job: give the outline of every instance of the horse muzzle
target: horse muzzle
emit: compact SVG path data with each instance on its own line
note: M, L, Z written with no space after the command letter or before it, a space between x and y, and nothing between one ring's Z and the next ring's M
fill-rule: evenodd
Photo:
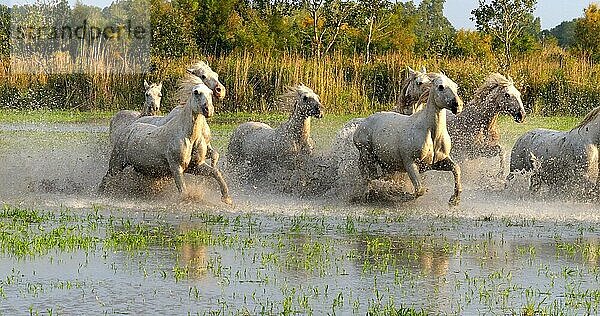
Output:
M519 111L515 113L514 112L513 117L515 122L520 123L524 122L526 115L527 114L523 111Z
M203 116L207 118L212 117L214 114L214 110L212 111L211 112L210 108L206 107L202 107L201 111Z
M456 115L457 114L463 111L463 104L462 100L458 99L459 100L453 99L450 105L450 109L452 113Z
M215 87L214 91L213 91L215 95L218 99L222 100L224 99L226 94L226 89L223 87L225 86L219 86Z
M316 111L311 115L314 117L318 119L324 118L322 117L324 116L323 111L319 110L317 111Z

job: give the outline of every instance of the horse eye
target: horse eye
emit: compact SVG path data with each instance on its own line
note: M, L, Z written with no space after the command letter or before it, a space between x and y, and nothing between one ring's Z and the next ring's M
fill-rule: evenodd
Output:
M197 95L199 94L199 91L198 90L194 90L194 94Z
M438 88L439 91L443 91L444 90L444 86L443 85L439 85Z
M308 97L307 96L303 96L303 101L306 102L308 101Z
M206 79L206 75L201 75L201 79L204 80Z
M505 97L508 98L510 97L510 94L509 93L505 93Z
M419 86L422 85L422 82L417 82L418 87Z
M163 97L162 96L161 92L160 94L158 94L159 97Z

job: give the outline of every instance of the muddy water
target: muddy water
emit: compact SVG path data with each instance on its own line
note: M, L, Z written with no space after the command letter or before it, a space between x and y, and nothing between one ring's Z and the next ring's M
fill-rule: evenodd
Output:
M86 227L82 234L99 238L93 247L65 249L49 244L49 250L22 256L3 245L0 257L0 314L24 314L34 311L57 314L172 314L220 312L224 313L314 313L361 314L407 308L435 313L461 314L520 313L525 310L578 314L598 312L600 263L600 211L595 203L556 200L528 194L526 178L507 187L496 177L496 162L484 160L463 165L465 188L460 208L448 209L446 204L452 190L451 175L433 172L425 176L429 191L419 200L403 203L352 204L335 196L304 198L264 192L258 187L239 185L229 176L235 207L222 206L214 182L186 176L194 193L184 198L178 196L171 182L161 183L155 191L145 192L125 189L109 196L96 193L96 188L107 168L109 150L106 129L103 125L0 125L0 202L13 206L71 215L68 225L75 230ZM164 227L178 236L200 229L212 237L201 242L168 242L157 240L133 249L110 245L109 238L114 231L128 232L124 223L128 221L152 227ZM43 231L33 224L31 228L37 235L65 222L49 222ZM144 180L132 174L124 177L131 186ZM5 224L2 239L18 233ZM5 215L0 223L9 223L11 218ZM89 215L97 218L90 224Z

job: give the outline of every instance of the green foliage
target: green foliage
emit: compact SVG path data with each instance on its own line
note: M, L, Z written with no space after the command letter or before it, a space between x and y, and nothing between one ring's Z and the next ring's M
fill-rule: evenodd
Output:
M492 59L492 41L490 36L478 32L466 30L460 30L456 33L455 42L455 49L453 53L454 56L459 56L483 59Z
M566 48L573 46L575 42L575 30L576 24L578 19L574 19L570 21L565 21L553 28L549 30L548 35L552 36L557 39L558 43L561 47Z
M453 41L455 33L455 29L443 14L443 9L445 0L423 0L419 6L417 12L418 22L415 30L418 40L416 51L417 53L431 56L450 55L454 45Z
M185 19L185 15L181 12L179 8L173 6L172 2L163 0L152 0L151 7L152 43L152 55L167 58L182 57L188 55L193 55L196 50L196 43L193 36L193 31L190 20Z
M502 65L503 68L510 68L513 50L512 46L519 37L527 31L530 33L535 31L533 13L537 0L493 0L489 3L485 0L479 0L479 6L471 12L478 30L490 35L498 43L498 47L502 52L503 56ZM526 41L521 45L528 48L528 41ZM537 23L539 26L539 19Z
M578 20L577 20L575 28L575 40L577 48L582 51L590 54L595 60L600 61L600 37L597 35L600 34L600 5L596 3L591 3L585 10L584 17Z
M10 47L9 46L10 19L10 12L8 7L4 5L0 4L0 58L4 58L8 56Z

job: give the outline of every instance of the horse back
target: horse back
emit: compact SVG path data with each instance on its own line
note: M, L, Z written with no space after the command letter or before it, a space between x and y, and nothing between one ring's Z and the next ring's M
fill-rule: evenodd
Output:
M140 112L136 111L128 110L122 110L118 112L113 117L110 122L109 129L109 134L111 142L114 144L118 139L120 134L126 131L128 126L129 126L140 117Z

